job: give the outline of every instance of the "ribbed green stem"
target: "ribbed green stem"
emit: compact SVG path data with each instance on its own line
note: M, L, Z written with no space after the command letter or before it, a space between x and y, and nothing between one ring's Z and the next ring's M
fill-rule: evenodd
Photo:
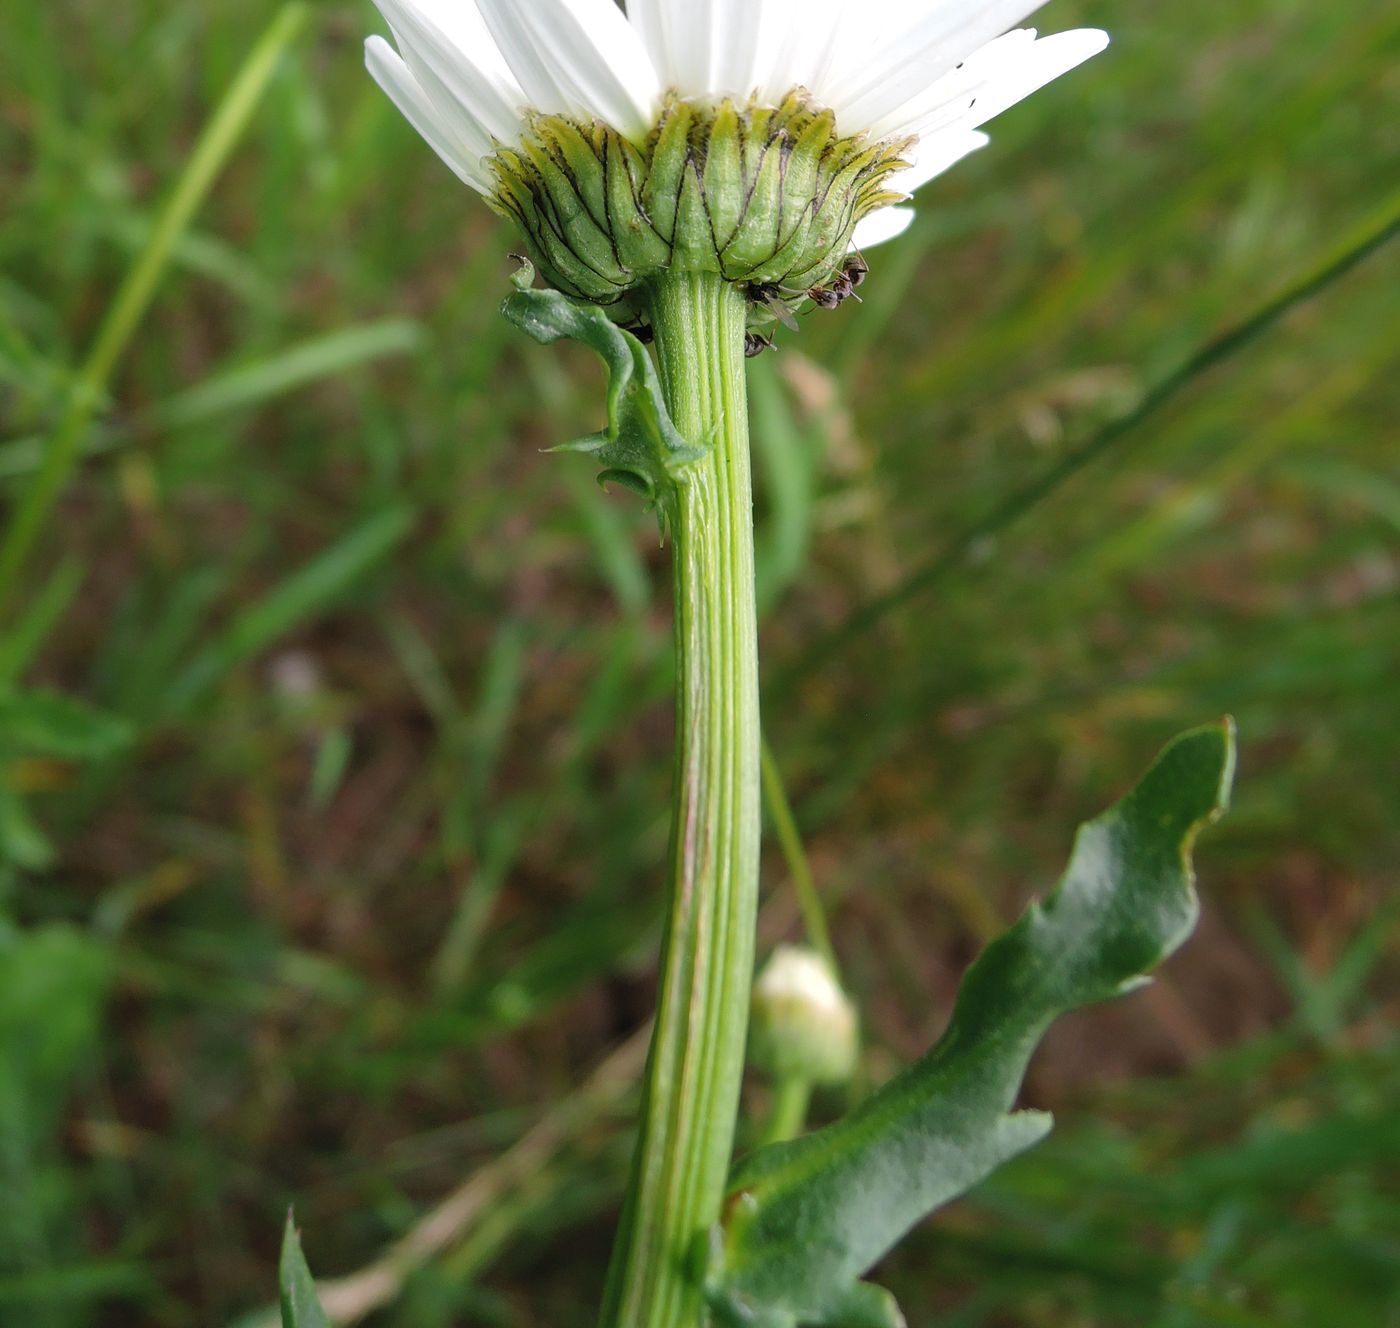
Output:
M689 469L674 516L675 637L677 656L677 724L670 869L670 909L662 959L656 1029L648 1063L640 1135L601 1315L602 1328L698 1328L704 1317L701 1277L705 1236L719 1217L732 1152L752 980L760 821L759 726L751 496L743 349L746 308L743 294L711 273L669 273L648 291L660 376L670 413L684 437L711 449L709 456Z

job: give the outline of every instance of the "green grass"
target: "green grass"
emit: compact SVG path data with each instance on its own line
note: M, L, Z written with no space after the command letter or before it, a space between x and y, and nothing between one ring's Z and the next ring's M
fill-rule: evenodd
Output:
M270 0L177 5L16 5L0 22L0 540L11 534L78 391L95 388L68 475L9 591L0 655L0 771L0 1319L45 1327L224 1324L272 1299L282 1218L293 1199L313 1269L336 1276L379 1259L426 1211L546 1119L545 1148L442 1248L414 1265L376 1324L587 1325L597 1302L631 1116L623 1075L572 1111L568 1097L648 1015L670 769L668 557L633 498L598 492L585 462L540 449L597 426L600 379L585 356L534 347L497 315L516 241L414 138L359 68L369 7L321 3L250 109L203 204L175 231L148 309L94 378L94 350L209 122L279 7ZM876 1079L934 1039L974 946L1059 870L1071 826L1110 801L1170 733L1229 710L1241 724L1242 762L1235 812L1201 847L1204 928L1155 989L1062 1029L1037 1062L1027 1094L1061 1118L1053 1141L921 1232L885 1272L915 1322L983 1328L1277 1328L1400 1323L1396 907L1400 631L1399 244L1382 249L1170 397L1010 521L988 520L1394 203L1400 15L1360 0L1184 0L1170 7L1056 0L1043 26L1102 23L1116 36L1111 53L1002 117L991 147L927 190L911 236L874 256L864 305L814 317L754 369L767 730L869 1039L866 1073ZM765 861L769 940L799 925L776 838Z

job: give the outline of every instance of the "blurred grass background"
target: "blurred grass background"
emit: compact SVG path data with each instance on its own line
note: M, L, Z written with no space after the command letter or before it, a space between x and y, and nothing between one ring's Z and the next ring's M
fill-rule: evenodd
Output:
M226 1324L269 1300L281 1217L293 1199L318 1274L350 1274L410 1241L338 1300L381 1325L585 1325L593 1319L627 1147L637 1031L649 1013L670 769L668 559L634 499L597 491L587 463L539 449L597 426L600 376L586 357L527 344L496 314L516 241L417 141L360 69L369 5L321 3L275 67L75 442L82 457L12 591L0 641L0 1322L46 1327ZM1395 1034L1400 700L1400 245L1384 249L1185 389L1013 522L993 522L927 586L930 560L1395 200L1400 149L1400 10L1367 2L1056 0L1043 25L1111 28L1111 52L995 122L993 146L926 191L912 235L874 255L864 306L817 316L753 368L767 726L868 1032L866 1078L877 1079L934 1039L974 948L1059 872L1073 826L1121 792L1170 733L1228 710L1239 718L1243 759L1234 814L1200 846L1205 919L1157 987L1058 1028L1034 1068L1027 1099L1059 1113L1054 1139L919 1232L884 1271L914 1323L987 1328L1275 1328L1400 1324L1400 1042ZM62 2L7 6L0 25L0 497L13 523L119 286L139 259L199 135L278 7L270 0ZM798 930L783 859L769 849L764 943ZM413 1224L457 1191L436 1235Z

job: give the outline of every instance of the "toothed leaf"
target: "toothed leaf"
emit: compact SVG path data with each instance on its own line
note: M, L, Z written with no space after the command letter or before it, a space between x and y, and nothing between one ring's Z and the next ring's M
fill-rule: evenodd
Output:
M964 979L948 1029L935 1048L840 1122L798 1140L762 1148L740 1162L732 1178L723 1226L713 1234L707 1291L719 1323L750 1328L891 1328L903 1322L889 1297L859 1280L913 1225L1047 1134L1051 1121L1045 1114L1012 1110L1029 1061L1048 1024L1061 1013L1133 989L1189 936L1198 914L1189 855L1196 832L1225 810L1234 768L1233 727L1227 722L1187 733L1168 747L1136 788L1110 811L1080 828L1068 869L1055 890L984 951Z

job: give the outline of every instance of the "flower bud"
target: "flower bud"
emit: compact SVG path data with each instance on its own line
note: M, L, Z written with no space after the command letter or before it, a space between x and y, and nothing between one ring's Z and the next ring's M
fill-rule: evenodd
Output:
M855 225L867 214L904 196L886 185L912 140L838 136L834 114L797 91L776 108L723 101L716 105L669 97L656 125L641 148L600 122L582 122L557 115L530 115L519 147L500 147L490 160L495 182L493 205L518 223L530 238L543 275L563 292L601 304L614 304L650 278L668 269L718 272L730 281L768 287L796 297L836 276L845 257Z
M797 1079L816 1084L840 1083L848 1079L855 1069L858 1051L857 1013L822 958L808 948L784 945L777 948L755 982L749 1040L749 1060L776 1079Z

